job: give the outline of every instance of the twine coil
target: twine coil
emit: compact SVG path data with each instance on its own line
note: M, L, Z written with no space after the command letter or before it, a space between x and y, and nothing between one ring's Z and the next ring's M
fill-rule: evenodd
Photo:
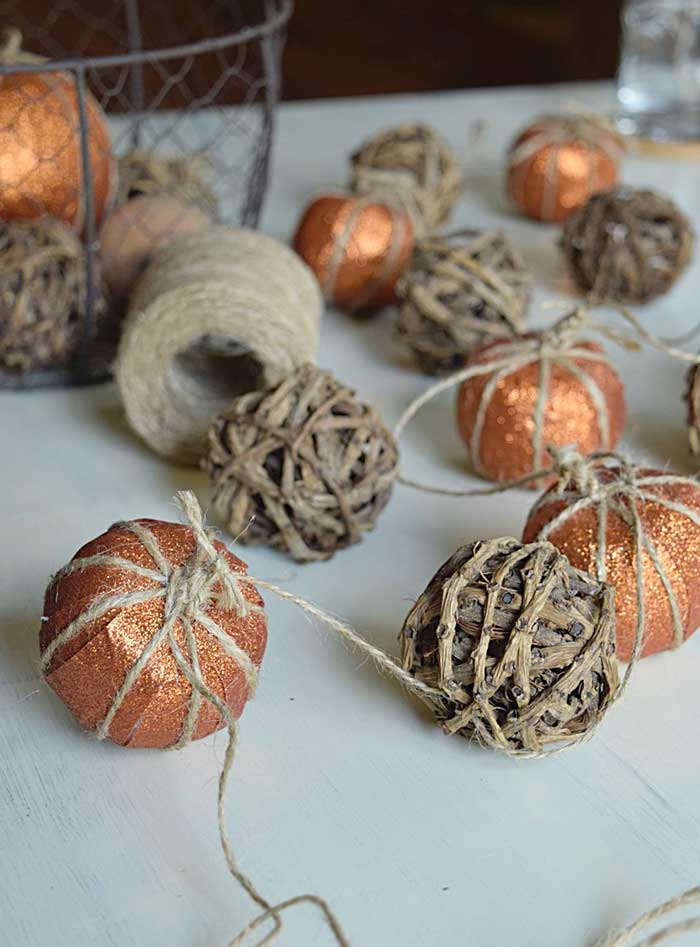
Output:
M174 242L155 258L135 290L118 354L116 376L130 424L154 451L176 461L196 466L206 452L207 431L214 417L240 394L277 383L292 370L315 359L322 306L318 287L309 270L290 250L270 237L250 231L217 227Z
M532 278L524 263L503 234L495 231L464 230L446 235L425 238L416 246L409 266L397 286L397 294L402 301L397 324L398 335L412 351L420 368L427 374L440 374L457 369L477 346L491 339L511 338L525 328L524 316L529 302Z

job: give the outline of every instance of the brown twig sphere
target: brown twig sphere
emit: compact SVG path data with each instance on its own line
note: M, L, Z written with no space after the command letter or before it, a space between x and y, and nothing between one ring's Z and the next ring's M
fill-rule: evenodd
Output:
M549 745L582 740L600 721L618 688L613 595L611 587L572 567L566 558L546 541L523 545L511 537L464 545L438 570L409 613L400 634L403 667L418 680L439 689L440 695L422 695L448 734L457 732L513 754L538 754Z
M18 375L43 368L66 366L77 355L84 331L86 284L84 249L74 232L59 220L46 217L29 221L0 222L0 367ZM96 315L103 316L106 307L103 299L97 302Z
M307 364L277 386L240 397L214 423L210 431L208 469L214 485L214 506L226 521L230 532L244 542L269 545L287 551L296 561L328 560L336 551L360 540L363 533L373 528L390 495L397 471L398 455L394 439L373 408L357 400L353 391L316 367Z
M465 230L446 235L425 238L416 246L408 268L398 284L397 292L402 301L397 324L398 334L412 352L420 369L427 374L443 374L459 368L475 348L494 338L509 338L525 329L524 317L530 298L532 278L524 263L503 234L495 231Z
M593 302L644 303L668 291L689 263L694 243L694 235L689 221L671 199L654 191L619 188L592 197L566 220L561 237L561 247L572 278L578 287L587 293Z

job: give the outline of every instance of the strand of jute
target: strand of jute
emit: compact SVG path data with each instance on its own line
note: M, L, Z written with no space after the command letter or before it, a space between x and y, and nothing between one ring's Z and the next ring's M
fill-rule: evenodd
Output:
M700 886L696 886L666 901L642 915L635 921L627 927L618 931L612 931L604 941L600 943L599 947L627 947L630 943L631 939L642 932L657 920L669 914L691 905L700 903ZM682 921L670 924L648 935L641 940L635 942L634 947L652 947L663 942L694 931L700 931L700 916L695 916Z

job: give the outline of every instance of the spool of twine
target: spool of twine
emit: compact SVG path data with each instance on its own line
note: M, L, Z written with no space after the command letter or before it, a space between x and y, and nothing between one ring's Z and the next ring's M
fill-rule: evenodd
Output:
M115 373L130 425L154 451L174 461L196 466L206 452L207 431L215 416L241 394L273 385L302 364L315 361L322 304L318 286L309 269L289 249L272 238L250 231L219 227L175 241L155 258L134 292L119 350Z

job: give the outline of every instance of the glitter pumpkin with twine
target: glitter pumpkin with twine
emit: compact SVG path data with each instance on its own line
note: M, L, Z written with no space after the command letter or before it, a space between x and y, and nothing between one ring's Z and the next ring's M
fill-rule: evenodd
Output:
M105 116L96 99L87 91L85 98L85 125L81 126L80 108L74 78L66 72L37 70L1 73L0 79L0 216L6 220L36 218L47 215L61 220L80 232L86 224L86 187L91 186L95 221L99 223L113 199L117 184L117 175ZM6 30L0 54L0 65L10 67L15 63L23 65L46 63L45 59L21 50L21 34L16 30ZM90 164L90 185L84 182L81 153L81 134L85 136Z
M578 115L554 115L540 117L519 134L510 149L507 161L507 191L524 215L540 221L555 222L563 220L574 210L584 204L591 195L614 187L618 179L619 163L624 151L623 140L606 122L594 116Z
M574 452L559 466L557 482L540 498L531 510L522 536L525 542L548 539L576 565L615 587L618 657L627 662L632 655L638 620L641 625L641 657L680 646L700 624L700 485L696 480L670 472L637 466L615 453L599 453L585 459Z

